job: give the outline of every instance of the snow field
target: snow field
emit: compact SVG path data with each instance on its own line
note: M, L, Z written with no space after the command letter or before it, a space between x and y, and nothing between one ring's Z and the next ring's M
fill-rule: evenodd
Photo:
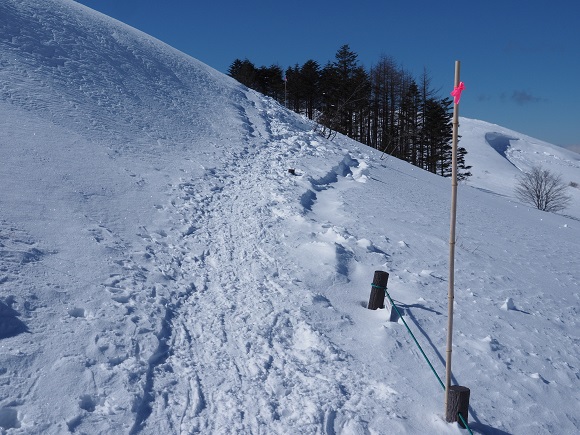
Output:
M329 142L316 134L312 124L206 66L141 33L67 0L10 0L0 5L0 64L0 149L3 157L0 175L0 429L7 434L117 433L138 434L177 433L349 434L464 433L443 421L443 392L402 324L387 321L386 310L366 310L374 270L389 271L389 290L439 374L444 375L450 182L342 137ZM563 169L566 180L575 180L578 166L575 157L520 134L479 121L462 119L462 140L474 161L474 179L459 188L453 380L472 389L470 424L475 433L577 433L580 371L578 325L579 277L577 263L580 239L577 209L570 208L569 217L538 212L509 199L517 169L539 162Z

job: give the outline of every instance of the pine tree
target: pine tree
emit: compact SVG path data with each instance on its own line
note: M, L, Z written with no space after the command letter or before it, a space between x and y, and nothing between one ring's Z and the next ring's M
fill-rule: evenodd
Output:
M297 113L301 113L302 98L302 94L301 75L300 68L298 64L293 67L287 68L285 76L286 80L287 100L288 107Z
M228 75L241 83L246 86L250 88L255 89L257 85L257 70L253 63L246 59L242 61L240 59L236 59L230 66L228 70Z
M325 118L331 122L331 128L351 137L359 136L355 124L355 114L361 110L363 104L368 104L368 98L369 82L367 73L358 63L358 55L352 51L348 45L344 45L336 52L335 61L326 65L321 73L322 90L326 98L325 110L327 111Z
M439 100L441 99L429 98L425 105L425 120L424 131L426 155L425 160L427 170L442 176L450 176L452 153L451 141L452 139L452 113L449 112L449 99Z
M422 127L420 132L418 149L417 166L426 169L428 164L426 162L427 154L425 131L424 127L426 122L426 112L425 108L428 100L432 98L436 93L431 87L431 79L426 68L424 68L421 78L420 87L421 109L420 107L421 115L420 113L421 118L420 122Z
M277 65L256 67L248 60L236 59L229 67L228 74L245 85L279 101L298 113L304 114L318 123L318 131L328 139L340 132L354 139L410 162L414 165L445 177L452 176L452 102L449 98L439 99L430 87L430 79L425 69L418 85L411 74L396 64L392 58L384 57L368 73L358 62L358 55L344 44L336 53L334 62L329 62L321 69L318 63L312 60L286 69L284 81L282 68ZM463 180L471 175L465 161L466 150L462 147L457 147L458 179Z
M306 108L306 114L309 119L313 119L314 115L314 110L320 103L320 66L315 60L309 60L304 63L300 69L300 82L302 90L302 94Z
M469 170L473 166L466 165L465 158L467 151L464 147L458 147L457 152L457 163L458 167L457 172L457 177L459 181L465 180L472 175Z
M317 118L317 122L329 130L329 134L338 131L340 127L340 108L338 92L339 86L339 80L337 72L332 63L327 63L321 72L320 80L321 100L320 112Z
M254 89L265 95L273 98L280 102L284 100L284 91L283 72L281 67L277 65L273 65L269 67L261 66L256 71L256 83Z
M452 144L453 130L452 119L453 115L452 106L453 102L450 98L438 99L431 98L427 101L425 119L426 119L425 130L425 135L428 153L427 158L427 169L432 172L448 178L452 175ZM457 153L457 176L458 180L463 180L472 175L468 170L472 167L466 165L465 161L466 149L458 146Z

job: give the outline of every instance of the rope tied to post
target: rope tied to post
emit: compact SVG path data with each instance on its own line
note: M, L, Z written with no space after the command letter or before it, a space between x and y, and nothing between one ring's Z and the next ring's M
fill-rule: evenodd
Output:
M385 294L409 333L435 376L445 392L445 385L442 380L437 373L435 369L411 330L398 308L391 297L388 291L386 286L381 286L371 283L371 286L375 288L384 290ZM467 423L461 413L458 413L458 416L461 421L470 434L473 435L473 433L469 427Z
M414 334L413 334L404 318L388 292L387 288L379 286L372 284L372 286L376 288L380 288L384 289L386 295L397 314L402 321L404 325L414 341L429 366L436 377L441 386L445 389L444 384L439 376L435 370L432 364L426 355L421 346L418 342Z

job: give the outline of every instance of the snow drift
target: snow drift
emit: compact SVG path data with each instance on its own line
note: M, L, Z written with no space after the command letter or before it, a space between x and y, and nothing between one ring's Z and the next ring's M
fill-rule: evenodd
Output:
M442 420L443 393L401 324L387 322L385 310L366 310L373 270L390 272L389 289L438 371L442 374L445 331L449 182L340 136L331 142L318 136L310 123L203 64L138 31L68 0L6 0L0 4L0 314L0 428L7 434L118 433L329 433L462 433ZM540 212L511 200L508 185L521 166L517 155L559 162L569 178L578 177L578 159L519 134L478 121L462 119L462 141L475 174L469 185L460 187L454 363L454 380L472 389L470 424L475 433L570 433L579 431L580 336L578 326L580 225L574 218Z

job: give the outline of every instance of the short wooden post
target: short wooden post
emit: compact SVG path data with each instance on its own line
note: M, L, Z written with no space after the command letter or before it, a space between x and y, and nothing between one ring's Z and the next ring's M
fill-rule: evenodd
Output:
M389 275L387 272L381 271L375 271L368 305L368 309L375 310L384 308L385 290L387 288L387 284Z
M458 422L461 428L466 428L458 415L460 413L467 424L468 420L468 413L470 393L470 389L463 386L455 386L449 386L449 392L446 413L446 422Z

